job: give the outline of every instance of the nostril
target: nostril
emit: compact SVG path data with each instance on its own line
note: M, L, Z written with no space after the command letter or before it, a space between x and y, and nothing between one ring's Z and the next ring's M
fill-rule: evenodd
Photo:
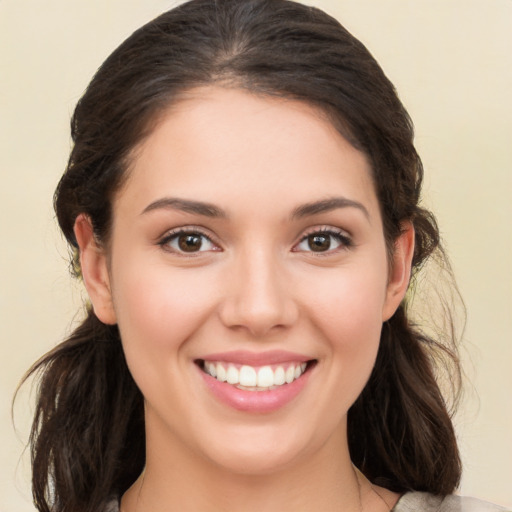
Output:
M262 272L256 276L254 272L248 271L243 276L231 278L233 282L242 283L231 291L234 293L228 294L219 305L218 313L220 319L225 326L238 331L246 331L254 337L260 338L272 331L287 329L296 322L298 317L298 310L297 305L286 289L275 284L273 279L265 276Z

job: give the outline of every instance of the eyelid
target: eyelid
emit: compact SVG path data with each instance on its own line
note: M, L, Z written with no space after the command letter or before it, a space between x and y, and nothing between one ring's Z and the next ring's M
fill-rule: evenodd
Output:
M301 240L308 236L312 234L319 233L332 233L341 235L351 240L352 236L347 230L341 228L330 225L321 225L313 226L307 229L301 234L300 239Z
M170 249L165 249L166 245L174 238L182 234L198 234L204 237L212 244L217 247L214 251L222 251L220 244L212 234L207 230L199 226L191 225L189 226L182 226L168 230L161 236L157 239L157 244L167 251L181 256L192 257L198 256L199 254L212 251L199 251L187 253Z
M330 225L320 225L311 227L302 232L299 239L295 242L292 248L292 252L308 252L315 253L316 256L328 255L353 246L352 237L347 231L341 228ZM187 226L182 226L168 230L163 235L158 238L157 244L165 249L166 245L174 238L182 234L194 233L203 236L212 244L217 247L213 251L223 251L221 245L210 231L200 226L192 225ZM300 251L296 249L298 245L306 240L308 236L315 234L325 234L336 237L340 242L340 246L336 248L318 252L310 251ZM168 251L181 256L193 257L206 252L211 252L213 250L191 252L189 253L173 250L168 247Z
M328 225L322 225L309 228L303 232L297 242L293 245L292 252L303 252L312 253L316 256L324 256L331 255L342 250L350 249L354 244L352 239L352 235L345 230L341 228ZM315 234L325 234L336 237L340 240L340 247L339 247L325 251L300 251L296 249L297 246L306 240L309 236Z

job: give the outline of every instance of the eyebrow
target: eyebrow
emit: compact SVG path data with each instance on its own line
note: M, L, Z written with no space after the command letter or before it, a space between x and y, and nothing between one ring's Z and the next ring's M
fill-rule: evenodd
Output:
M210 203L169 197L165 197L157 200L151 203L140 213L143 214L160 209L165 209L180 210L184 212L200 215L213 218L226 218L227 214L220 208Z
M143 214L160 209L167 209L178 210L203 216L213 218L227 218L228 216L225 211L211 203L199 201L178 198L166 197L157 200L151 203L140 213ZM340 208L356 208L363 212L365 216L369 219L369 212L362 203L342 197L334 197L301 205L294 209L291 216L292 219L298 219L319 214L324 213Z
M370 217L369 213L365 206L361 203L344 197L334 197L314 202L307 203L296 208L292 214L292 218L296 219L328 212L340 208L356 208L363 212L368 220Z

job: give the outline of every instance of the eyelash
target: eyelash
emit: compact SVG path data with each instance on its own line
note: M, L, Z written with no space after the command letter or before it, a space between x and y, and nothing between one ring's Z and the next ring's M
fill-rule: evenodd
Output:
M203 252L218 251L222 251L217 243L215 243L210 236L205 233L199 228L191 226L187 228L178 228L167 233L157 244L165 250L181 256L194 257ZM321 228L313 228L302 237L298 243L293 246L292 252L309 252L319 256L327 256L339 251L351 248L353 245L352 239L344 231L329 227L323 227ZM195 235L207 240L211 245L215 247L214 249L191 251L180 250L179 248L172 248L169 244L174 241L178 241L179 237L184 235ZM323 235L335 239L339 245L331 250L330 246L326 251L303 250L297 249L301 244L307 241L310 236L321 236Z
M220 251L219 245L215 243L210 236L205 233L199 228L191 226L187 228L179 228L166 233L162 239L157 243L165 250L181 256L194 257L203 252L216 251ZM179 237L185 235L195 235L207 240L216 249L211 249L207 251L202 250L194 251L186 251L176 248L172 248L169 244L175 240L178 241Z
M314 228L305 234L298 243L294 246L293 251L296 252L301 252L297 247L301 244L307 241L310 236L327 236L335 239L339 244L339 246L331 249L330 247L325 251L316 251L312 250L302 252L310 252L318 256L324 256L331 255L336 252L349 249L353 246L353 242L350 236L345 231L330 227L323 227L321 228Z

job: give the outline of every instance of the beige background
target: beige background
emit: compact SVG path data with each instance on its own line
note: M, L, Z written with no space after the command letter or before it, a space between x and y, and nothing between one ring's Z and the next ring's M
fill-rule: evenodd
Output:
M436 210L469 313L465 341L468 376L472 384L456 422L465 464L462 492L512 506L512 271L512 148L512 0L320 0L313 2L337 17L369 47L398 89L417 126L417 145L426 165L426 202ZM51 204L52 193L69 153L69 116L92 74L105 58L132 30L174 4L164 0L0 0L0 335L0 433L3 462L0 472L0 512L31 512L28 459L22 452L28 429L28 389L22 393L15 409L16 435L10 420L10 398L23 371L40 355L62 338L78 308L80 294L70 283L67 272L66 251L55 228Z

